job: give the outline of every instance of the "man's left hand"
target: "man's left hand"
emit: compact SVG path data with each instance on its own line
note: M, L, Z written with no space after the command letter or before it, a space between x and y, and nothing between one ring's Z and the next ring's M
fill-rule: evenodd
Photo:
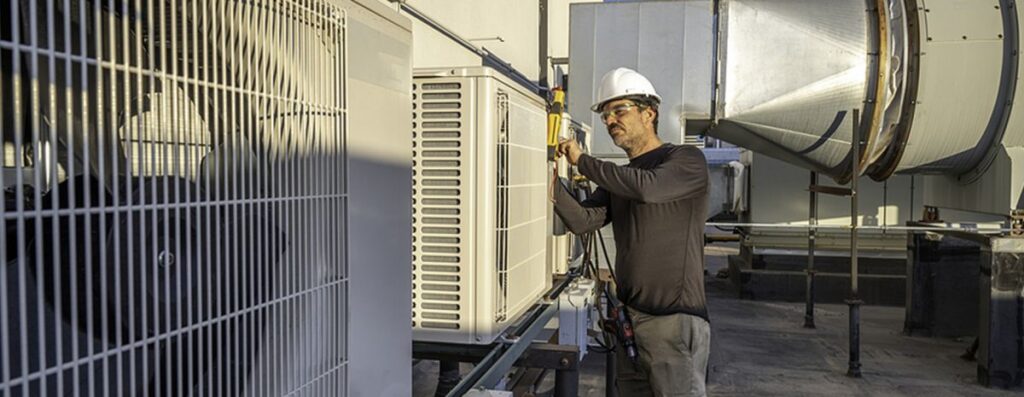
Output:
M564 139L559 142L557 150L562 155L566 156L570 164L576 165L580 156L582 155L582 151L578 144L576 140L570 138L568 139Z

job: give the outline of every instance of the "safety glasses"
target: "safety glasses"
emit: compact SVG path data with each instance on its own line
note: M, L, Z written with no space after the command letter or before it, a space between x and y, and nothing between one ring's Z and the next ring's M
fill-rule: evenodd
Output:
M600 113L601 120L606 123L610 116L615 116L616 119L618 119L625 115L631 108L638 108L642 106L634 103L626 103L614 107L610 109L605 110Z

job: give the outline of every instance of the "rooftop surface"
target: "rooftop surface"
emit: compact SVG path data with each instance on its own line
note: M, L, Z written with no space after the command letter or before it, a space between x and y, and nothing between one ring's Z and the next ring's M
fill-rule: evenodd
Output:
M709 274L706 285L712 322L712 347L708 392L710 396L782 395L789 396L818 395L843 396L995 396L1024 394L1024 388L1009 390L985 388L976 382L976 363L959 358L972 342L970 337L951 339L903 336L902 331L905 310L901 307L863 306L862 311L862 378L856 379L845 376L848 363L848 308L844 305L819 304L815 306L816 329L803 329L804 304L797 303L739 300L729 281L715 278L717 270L726 267L726 255L736 253L735 247L712 246L706 250ZM605 375L604 354L591 353L584 359L580 382L580 396L604 396ZM419 361L413 368L414 396L432 396L436 380L437 362ZM540 385L537 396L551 395L554 377L549 375ZM463 364L463 374L472 367L468 364Z

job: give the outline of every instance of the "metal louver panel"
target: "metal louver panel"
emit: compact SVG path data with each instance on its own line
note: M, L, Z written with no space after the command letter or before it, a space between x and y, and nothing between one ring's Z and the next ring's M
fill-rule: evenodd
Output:
M348 217L346 11L321 0L237 1L226 0L52 1L11 0L0 13L0 123L4 227L0 253L0 396L211 395L346 395L348 271L345 222Z
M686 135L682 144L687 145L695 146L702 149L705 147L705 140L703 136Z
M413 326L427 329L458 330L467 328L467 322L460 314L467 300L463 290L463 265L468 262L464 243L472 240L466 237L472 232L463 221L470 212L470 190L463 186L464 175L470 160L465 149L470 137L462 133L469 122L464 103L467 96L463 84L456 82L414 84L414 211L413 218L414 234L418 231L419 240L414 236L413 257Z

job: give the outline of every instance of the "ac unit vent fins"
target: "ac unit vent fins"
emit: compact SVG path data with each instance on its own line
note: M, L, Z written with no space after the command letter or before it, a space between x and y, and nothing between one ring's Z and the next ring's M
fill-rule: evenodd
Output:
M413 86L414 98L414 118L420 122L414 125L414 157L420 161L414 165L413 185L420 188L414 195L414 223L422 226L413 247L413 254L420 259L415 261L414 278L424 281L415 287L413 292L420 292L418 309L413 313L413 319L421 328L445 330L461 330L460 302L464 299L460 285L464 251L460 245L467 221L461 218L471 212L462 207L468 192L464 184L462 167L466 150L461 131L465 107L462 102L462 83L426 83Z

